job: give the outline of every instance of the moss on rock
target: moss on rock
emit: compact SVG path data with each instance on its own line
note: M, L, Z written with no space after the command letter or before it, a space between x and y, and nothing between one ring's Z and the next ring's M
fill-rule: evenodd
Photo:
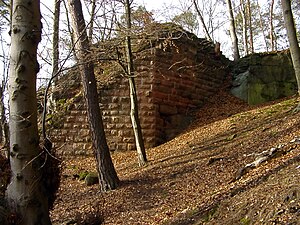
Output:
M243 58L236 62L233 69L233 77L234 75L233 87L231 91L234 95L246 101L249 105L254 105L293 95L297 92L297 87L295 75L290 56L287 51L280 52L269 54L253 54Z

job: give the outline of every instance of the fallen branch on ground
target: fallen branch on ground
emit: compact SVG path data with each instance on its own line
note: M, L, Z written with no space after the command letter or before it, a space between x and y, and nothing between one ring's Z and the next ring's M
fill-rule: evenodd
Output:
M279 157L286 154L292 150L296 148L296 145L300 145L300 137L297 137L287 143L278 145L277 147L272 147L271 149L267 150L264 151L258 154L254 161L246 165L238 170L235 177L231 182L233 182L240 179L241 177L250 171L250 170L255 168L262 164L264 162L274 158ZM294 145L289 148L285 148L291 145Z

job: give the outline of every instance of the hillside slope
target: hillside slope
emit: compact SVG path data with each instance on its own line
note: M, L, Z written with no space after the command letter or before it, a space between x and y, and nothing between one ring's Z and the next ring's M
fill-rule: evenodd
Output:
M96 213L104 219L103 224L253 224L296 224L300 216L300 167L300 144L296 138L300 136L300 122L299 113L292 112L300 100L296 98L291 98L257 107L250 107L229 95L226 91L222 90L197 113L198 120L184 133L167 143L147 151L149 162L146 167L139 169L135 152L117 152L112 155L122 184L117 190L106 193L100 193L97 185L87 187L84 182L76 179L76 175L86 171L95 171L95 164L92 158L81 158L66 160L63 164L62 180L55 207L51 213L53 224L84 224L84 220L89 220L85 224L100 224L100 219L95 217ZM239 172L246 164L254 161L257 155L280 145L280 151L274 157L239 177Z

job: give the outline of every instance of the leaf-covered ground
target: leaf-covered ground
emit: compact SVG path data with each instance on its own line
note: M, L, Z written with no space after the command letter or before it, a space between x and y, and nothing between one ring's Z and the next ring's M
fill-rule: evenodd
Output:
M92 218L97 215L101 215L104 224L114 225L119 224L214 224L296 224L300 217L300 144L294 139L300 136L300 118L299 113L293 111L300 100L296 98L286 99L266 105L254 107L247 106L224 91L220 91L217 95L208 102L197 114L197 120L188 130L171 141L155 148L147 150L149 164L145 167L139 169L135 152L117 152L112 155L118 174L122 182L118 189L107 193L100 193L97 185L87 187L83 181L79 181L75 175L85 171L95 171L95 163L93 158L78 158L65 160L62 165L63 170L61 184L55 206L51 213L52 224L74 224L78 221L90 220L86 224L92 224L92 219L99 225L99 218ZM239 170L247 164L253 162L258 154L281 144L281 153L246 173L239 179L235 179Z

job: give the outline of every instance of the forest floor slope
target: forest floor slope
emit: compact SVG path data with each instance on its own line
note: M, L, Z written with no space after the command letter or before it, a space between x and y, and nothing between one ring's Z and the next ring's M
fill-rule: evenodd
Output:
M185 132L169 142L155 148L147 150L149 162L146 167L138 168L136 152L117 152L112 154L117 171L122 182L118 189L107 193L100 193L97 185L88 186L74 177L83 171L95 171L95 163L93 158L78 158L65 160L62 165L62 180L55 206L51 213L52 224L75 224L78 220L86 218L97 213L102 215L103 224L154 224L276 224L297 224L300 218L300 144L295 138L300 137L300 118L299 113L293 111L299 102L299 98L291 98L255 107L251 107L241 102L226 92L222 90L207 103L197 114L197 121ZM247 164L253 162L261 152L280 146L280 150L278 154L254 168L239 176L239 171Z

